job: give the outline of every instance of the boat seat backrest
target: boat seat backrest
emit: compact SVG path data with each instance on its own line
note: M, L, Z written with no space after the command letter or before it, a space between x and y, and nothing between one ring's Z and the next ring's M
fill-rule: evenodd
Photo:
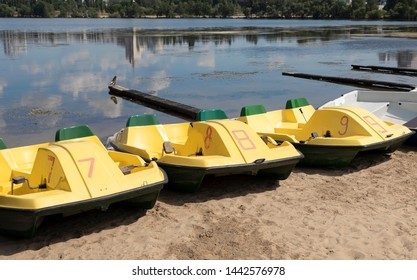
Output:
M252 115L245 117L245 122L257 132L260 133L273 133L274 131L274 127L272 123L270 121L267 116L267 114L258 114L256 115Z
M282 122L295 123L296 123L301 126L304 124L306 124L311 117L314 113L315 111L314 107L310 105L307 105L303 107L299 107L288 109L283 110L283 115Z
M247 106L241 108L241 112L240 115L241 117L255 115L259 114L263 114L266 113L266 110L264 106L265 105L259 104L255 105L251 105Z
M285 109L290 109L302 107L310 105L306 99L307 98L295 98L297 99L293 99L287 100Z
M145 150L150 154L157 153L166 152L164 143L169 142L163 125L161 125L159 120L155 114L144 114L140 115L136 115L130 116L125 126L131 131L129 138L129 142L133 145L140 149Z
M273 123L270 120L264 106L259 104L260 105L251 105L243 107L241 110L240 117L237 119L244 122L247 124L258 133L273 133L274 127Z
M307 98L295 98L297 99L293 99L287 100L285 109L283 113L283 122L303 124L307 123L311 116L314 112L314 108L310 105L306 99Z
M152 114L144 114L142 115L136 115L130 116L126 124L126 127L138 126L155 125L160 124L160 122L156 115Z
M55 141L59 141L68 140L86 137L93 136L95 136L94 135L90 128L86 125L80 125L78 126L74 126L66 128L59 129L56 133L55 136Z
M0 167L2 171L1 176L4 173L8 173L4 170L21 170L25 173L30 173L34 162L38 152L38 149L49 145L49 143L45 143L41 144L37 144L29 146L19 147L0 150ZM10 176L10 172L9 174L6 176Z
M105 149L104 145L102 143L98 138L87 125L77 125L79 126L74 126L66 128L59 129L56 133L55 136L55 141L58 142L60 141L75 140L82 138L87 141L96 143L98 145L104 148Z
M7 154L9 153L3 153L7 151L0 150L0 170L1 168L0 177L0 182L7 182L10 180L12 167L11 163L8 161L10 161L10 157Z
M145 151L150 154L158 153L159 155L163 149L163 143L169 140L167 136L163 125L159 124L157 125L149 125L128 127L128 141L129 145L130 145Z
M197 121L206 121L211 120L226 119L228 118L225 112L219 109L214 109L212 110L202 110L198 113L197 117Z
M7 147L3 139L1 137L0 140L0 150L5 149L7 149Z

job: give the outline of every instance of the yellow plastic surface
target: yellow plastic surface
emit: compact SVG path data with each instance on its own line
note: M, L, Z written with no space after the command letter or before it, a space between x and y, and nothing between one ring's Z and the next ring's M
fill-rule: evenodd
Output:
M301 155L291 144L285 143L280 146L269 146L264 143L256 132L244 123L233 120L224 119L226 120L212 120L199 122L162 125L154 125L127 127L121 130L116 136L113 143L118 149L138 155L148 160L156 158L158 162L193 167L214 167L252 163L257 159L273 160L284 159ZM165 153L163 150L163 143L168 140L174 148L174 153Z
M410 130L404 126L384 122L376 116L368 111L357 107L328 107L316 110L310 105L298 108L277 110L261 114L239 117L238 120L248 124L251 127L259 134L269 136L276 140L287 141L294 143L303 142L314 145L362 146L394 139L410 133ZM318 137L312 137L312 133L316 133Z
M153 161L148 166L139 156L107 150L96 136L91 136L78 139L0 150L0 167L2 171L0 175L0 207L27 209L36 209L87 200L115 194L140 187L164 181L164 174ZM12 184L12 177L25 176L24 183ZM130 165L129 174L124 175L120 168L126 167ZM39 188L40 184L43 188Z

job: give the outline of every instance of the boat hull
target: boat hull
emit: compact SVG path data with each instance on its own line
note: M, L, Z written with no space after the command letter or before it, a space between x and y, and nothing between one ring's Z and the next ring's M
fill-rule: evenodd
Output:
M26 237L30 237L34 235L46 216L59 215L66 216L96 209L105 211L111 205L117 203L121 203L132 206L145 209L151 209L155 204L161 190L166 182L166 180L163 182L159 182L155 184L146 186L141 186L135 189L103 197L71 203L36 209L25 209L5 207L0 207L0 232L2 233Z
M304 159L301 160L299 164L309 166L318 166L343 167L349 165L352 160L356 157L360 150L360 147L352 146L347 147L333 146L309 145L308 144L292 143L300 152L304 154Z
M235 174L263 175L283 180L287 178L295 166L304 156L289 143L285 141L279 145L269 145L262 140L255 131L242 122L226 119L220 119L163 125L159 124L155 116L144 115L130 117L127 126L108 139L108 143L116 150L131 153L140 156L147 162L155 161L168 175L168 187L194 192L198 190L205 176L219 176Z
M17 235L26 236L33 236L45 217L55 215L67 216L95 209L105 210L112 204L121 202L146 209L153 207L161 189L167 181L166 173L153 162L148 164L138 156L114 151L108 151L87 126L82 125L57 130L55 142L12 148L3 147L0 151L0 215L0 232Z
M199 189L204 178L211 176L222 176L240 174L263 176L271 177L280 180L284 180L288 178L295 166L303 157L301 155L296 157L273 161L258 163L235 165L222 166L204 167L194 167L182 166L160 163L158 165L166 171L168 178L168 182L166 187L190 192L194 192Z
M409 127L410 130L414 132L415 133L404 142L405 145L413 146L417 146L417 129L415 128Z
M351 163L358 153L368 151L387 153L391 153L398 149L403 143L409 139L410 133L394 139L363 146L340 146L320 145L316 145L297 143L292 143L300 152L304 154L304 159L300 160L300 165L316 166L345 167Z
M241 116L237 119L244 122L256 130L259 135L271 138L278 142L288 141L298 149L305 157L299 164L314 166L327 166L342 167L349 164L359 152L373 150L377 152L390 153L399 148L414 132L402 125L382 121L377 116L362 108L356 107L328 107L316 110L303 98L288 101L285 109L267 112L262 105L254 105L243 107L241 111Z

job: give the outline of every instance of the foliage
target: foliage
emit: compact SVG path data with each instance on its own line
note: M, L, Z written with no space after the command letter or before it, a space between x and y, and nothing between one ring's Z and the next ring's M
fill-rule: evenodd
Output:
M14 10L12 8L5 4L0 4L0 17L13 17L14 15Z
M137 18L148 16L165 17L223 17L227 18L235 16L265 18L303 18L326 19L382 19L387 18L399 20L417 20L417 0L387 0L384 10L379 9L380 0L352 0L351 5L346 4L345 0L226 0L112 0L108 1L98 0L0 0L0 17L10 17L14 16L25 17L97 17L105 14L110 17Z
M40 1L36 3L33 8L33 15L36 17L48 18L53 16L53 6L49 3L42 1Z

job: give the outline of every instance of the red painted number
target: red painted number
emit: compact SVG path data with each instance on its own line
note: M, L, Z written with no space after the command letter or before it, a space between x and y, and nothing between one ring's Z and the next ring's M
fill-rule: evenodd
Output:
M206 134L204 140L204 144L206 149L208 149L210 146L212 138L212 127L209 126L206 131Z
M90 161L90 164L88 172L88 177L91 178L93 173L95 161L95 158L84 158L86 159L82 159L78 160L79 163L86 162Z
M247 150L256 149L256 147L252 141L244 130L233 130L232 133L234 137L238 142L240 146L243 150ZM245 143L247 144L244 144Z
M348 129L349 123L349 118L347 116L343 116L340 120L340 124L341 124L343 128L344 126L344 131L340 131L340 130L338 131L339 135L345 135Z
M388 131L383 127L376 121L370 116L368 116L368 115L363 117L369 124L374 126L378 126L381 130L377 130L381 133L384 133Z
M50 155L48 155L48 160L52 162L50 171L48 175L48 183L50 183L51 176L55 161L55 157Z

